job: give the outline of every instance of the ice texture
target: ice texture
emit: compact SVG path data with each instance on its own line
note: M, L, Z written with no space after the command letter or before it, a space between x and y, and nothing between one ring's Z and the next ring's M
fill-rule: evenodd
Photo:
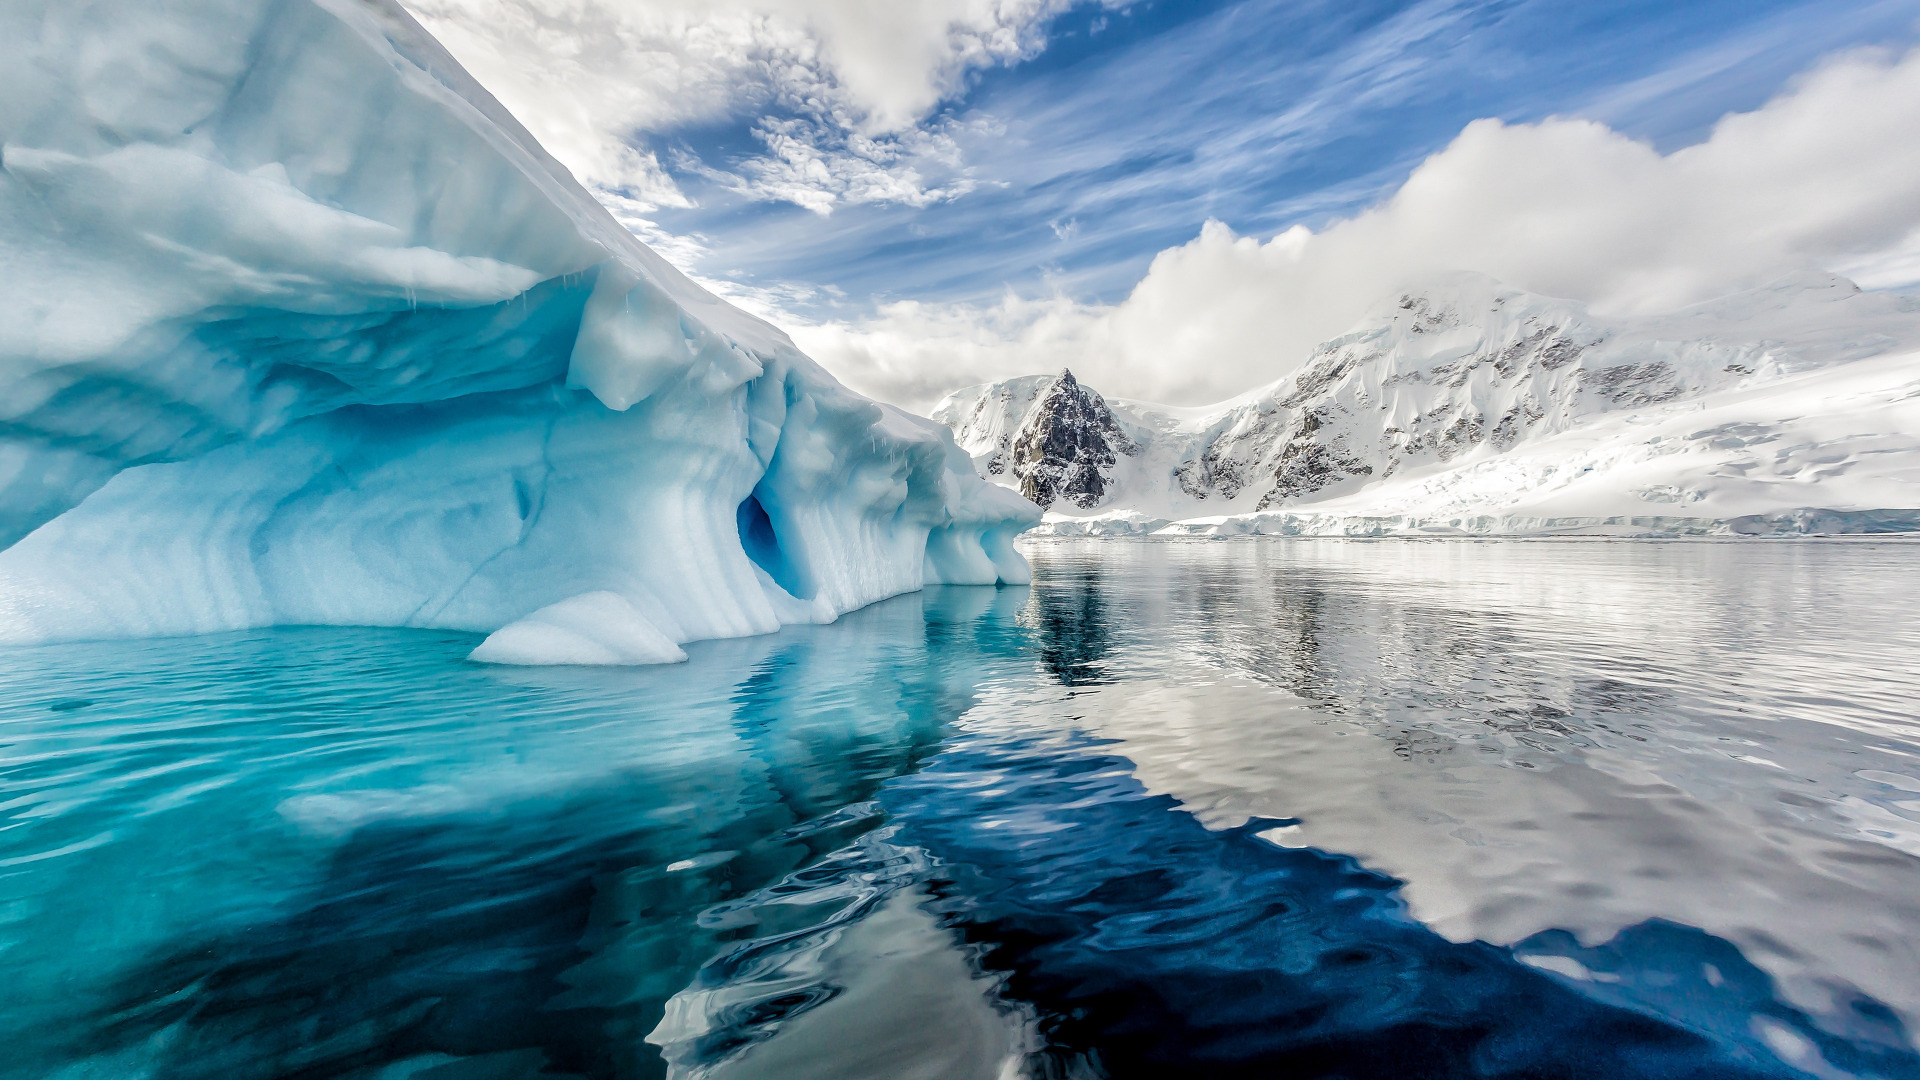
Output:
M679 644L818 621L927 583L1025 582L1028 571L1010 543L1039 513L1016 494L980 481L946 429L848 392L775 329L702 290L625 230L391 0L14 0L0 10L0 324L0 643L198 633L277 624L426 626L489 632L478 658L522 662L643 662L681 658Z
M1217 407L1186 409L1105 398L1102 425L1061 404L1060 377L1031 376L959 391L934 410L989 478L1006 485L1089 461L1102 463L1098 492L1050 503L1044 531L1065 535L1238 534L1381 535L1435 533L1789 534L1920 530L1920 299L1865 291L1830 273L1806 272L1673 314L1645 317L1599 316L1578 303L1531 294L1474 274L1454 274L1388 298L1352 331L1320 346L1298 371ZM1037 430L1074 427L1070 454L1021 455Z

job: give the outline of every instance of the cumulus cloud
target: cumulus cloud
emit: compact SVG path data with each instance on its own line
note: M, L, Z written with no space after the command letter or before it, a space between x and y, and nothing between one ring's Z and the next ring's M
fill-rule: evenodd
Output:
M920 205L967 190L947 124L922 125L936 105L961 91L968 70L1016 61L1040 51L1044 22L1078 0L405 0L418 19L588 186L652 206L686 206L689 200L640 136L746 118L765 150L734 168L711 162L682 162L750 198L791 201L824 214L838 203L897 202ZM1098 0L1113 8L1128 0Z
M974 382L1068 366L1105 393L1187 404L1212 402L1281 377L1303 361L1316 343L1343 332L1372 304L1431 275L1458 269L1478 271L1528 289L1621 312L1674 309L1806 267L1838 270L1876 288L1920 281L1920 55L1861 50L1817 66L1759 110L1724 116L1704 142L1666 154L1590 120L1553 118L1533 125L1477 120L1423 164L1383 203L1315 232L1300 226L1261 241L1210 221L1190 243L1161 252L1127 299L1113 306L1010 297L992 307L895 304L860 322L794 326L800 343L854 386L881 398L924 409L944 390Z

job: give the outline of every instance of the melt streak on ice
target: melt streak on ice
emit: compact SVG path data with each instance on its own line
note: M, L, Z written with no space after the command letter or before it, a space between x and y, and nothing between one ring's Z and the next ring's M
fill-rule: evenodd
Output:
M957 391L935 409L988 478L1021 490L1049 510L1042 531L1063 535L1267 533L1321 535L1604 533L1638 535L1914 531L1920 524L1920 299L1861 291L1842 277L1811 272L1665 316L1608 320L1573 302L1534 295L1465 273L1393 297L1346 335L1323 344L1297 373L1216 407L1185 409L1105 398L1068 375L1025 377Z
M392 0L13 0L0 8L0 269L10 312L0 323L0 546L0 643L198 633L277 624L420 625L491 633L476 658L529 663L634 663L683 659L680 644L820 620L927 583L1025 582L1011 539L1038 518L1030 503L980 480L945 428L848 392L776 330L704 292L623 229Z

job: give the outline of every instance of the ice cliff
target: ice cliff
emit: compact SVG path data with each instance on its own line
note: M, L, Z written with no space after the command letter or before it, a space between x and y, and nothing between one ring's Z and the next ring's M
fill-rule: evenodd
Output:
M680 644L821 620L926 583L1024 582L1027 569L1010 542L1038 513L1015 494L981 481L946 429L848 392L774 329L703 291L624 230L392 0L11 0L0 20L0 416L0 643L195 633L278 624L366 624L487 631L477 658L521 662L644 662L681 658Z
M1051 501L1045 531L1067 534L1262 532L1355 535L1422 533L1782 533L1920 531L1920 300L1862 291L1832 274L1806 273L1666 316L1601 318L1574 302L1533 295L1476 275L1457 274L1390 298L1350 332L1319 347L1295 373L1215 408L1185 409L1103 398L1068 377L1032 376L958 391L934 410L989 478L1012 486L1091 462L1104 463L1088 496ZM1060 451L1028 461L1011 451L1063 426L1075 432L1040 441Z

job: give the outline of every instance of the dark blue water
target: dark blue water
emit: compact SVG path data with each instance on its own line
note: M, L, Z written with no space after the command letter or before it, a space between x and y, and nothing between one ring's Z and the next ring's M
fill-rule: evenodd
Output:
M1896 543L1247 543L1062 542L1036 547L1032 589L941 589L884 603L828 626L690 647L690 664L646 670L498 669L465 663L469 634L311 628L168 641L58 646L0 654L0 1075L27 1077L923 1077L1920 1076L1911 1027L1920 1016L1920 545Z

